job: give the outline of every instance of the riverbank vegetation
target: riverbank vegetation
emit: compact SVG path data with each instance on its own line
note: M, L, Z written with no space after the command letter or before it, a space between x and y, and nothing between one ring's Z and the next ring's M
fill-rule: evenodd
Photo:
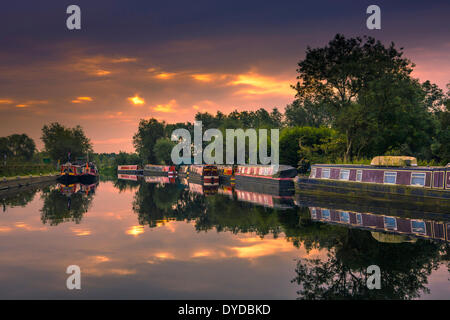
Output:
M224 134L226 129L280 129L280 163L298 167L301 172L307 171L311 163L369 163L372 157L380 155L401 155L417 157L420 165L444 165L450 162L450 82L445 91L429 81L421 82L412 76L415 66L393 42L387 46L371 37L346 38L338 33L327 45L317 48L307 48L305 57L297 63L297 83L293 84L296 94L292 102L286 106L283 113L277 107L269 111L263 108L255 108L251 111L234 111L228 114L217 111L216 115L205 112L195 114L195 120L202 122L204 131L211 128L219 129ZM68 128L56 123L45 125L42 130L42 139L45 147L43 152L36 152L34 141L24 134L0 138L0 154L11 162L32 163L42 163L43 159L65 162L70 152L72 160L90 153L103 173L112 173L120 164L171 164L170 153L175 143L170 139L173 131L179 128L187 129L193 137L194 126L192 122L171 124L151 118L141 120L133 139L135 153L112 153L92 154L92 142L86 136L80 126Z

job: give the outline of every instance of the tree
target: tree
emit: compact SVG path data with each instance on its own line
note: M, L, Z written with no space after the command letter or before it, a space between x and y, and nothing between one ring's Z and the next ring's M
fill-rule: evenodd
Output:
M13 158L17 160L28 161L32 160L34 153L35 155L36 148L34 140L25 134L14 134L7 137L0 137L0 154L3 158L5 154L9 158Z
M31 160L35 152L36 148L35 142L29 137L25 134L14 134L9 136L8 137L8 147L11 152L13 157L19 159L28 161Z
M331 122L330 114L328 112L328 107L323 103L313 103L309 100L302 101L297 99L290 104L286 106L285 111L286 124L291 127L300 126L313 126L311 127L329 126Z
M153 151L157 140L165 136L165 123L152 118L148 120L142 119L139 124L138 131L133 137L133 143L137 153L138 153L142 160L148 163L156 163L157 159Z
M343 137L335 130L323 127L319 128L309 127L295 127L291 128L286 128L281 132L280 139L280 163L301 167L299 171L304 172L308 170L310 163L325 162L333 161L342 154L344 147Z
M66 161L69 151L71 155L71 159L75 159L78 157L85 157L89 152L93 152L91 143L89 138L87 138L81 126L77 126L73 128L68 128L56 122L49 125L45 125L42 129L42 135L41 139L44 143L45 149L52 159L56 161L57 160Z
M153 152L157 160L157 163L162 164L170 164L172 163L171 156L171 152L176 143L167 138L161 138L157 140L153 149Z
M435 137L433 139L433 143L431 147L433 154L443 164L450 163L450 83L447 84L448 92L441 109L436 109L435 113L434 113L436 121L437 128Z
M351 118L351 111L361 112L361 108L354 105L364 92L374 87L371 83L375 81L379 83L380 79L390 84L398 80L410 79L410 74L414 65L407 59L402 57L403 51L396 49L393 42L387 48L380 42L371 37L345 39L343 35L337 34L334 39L330 41L328 45L323 48L312 49L308 46L305 59L298 63L298 83L293 87L297 92L296 96L301 103L312 103L317 106L325 106L332 120L333 127L346 135L346 143L345 160L349 159L352 155L355 145L355 140L359 134L359 128L362 124L361 122L345 121ZM378 94L383 95L383 90ZM399 91L400 95L405 94ZM377 104L372 106L376 108Z

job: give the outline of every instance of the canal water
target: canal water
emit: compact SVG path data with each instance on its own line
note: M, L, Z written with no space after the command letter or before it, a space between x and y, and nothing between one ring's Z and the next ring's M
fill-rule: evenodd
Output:
M81 185L65 186L54 184L32 187L0 196L0 299L285 299L450 299L448 221L445 214L421 214L413 210L372 207L355 204L355 210L349 210L347 201L299 196L275 196L230 188L205 189L198 185L168 184L118 180L102 181L97 185L85 186ZM66 268L75 264L81 268L81 290L68 290ZM381 289L368 290L367 285L367 268L370 264L379 266L381 273ZM358 210L374 219L383 216L384 225L363 226ZM413 227L408 234L400 230L406 222ZM330 218L338 214L339 220Z

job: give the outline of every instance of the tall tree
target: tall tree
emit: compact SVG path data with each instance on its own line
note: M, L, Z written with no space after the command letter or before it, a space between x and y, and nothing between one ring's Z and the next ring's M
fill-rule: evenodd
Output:
M153 150L157 140L165 136L165 123L157 120L153 118L147 120L142 119L139 124L138 131L133 137L133 143L136 151L139 155L145 162L153 164L157 162L157 159L155 155Z
M18 160L30 161L33 157L36 150L36 146L34 140L29 137L28 135L24 134L14 134L7 137L0 138L0 155L3 157L5 154L7 157L11 157Z
M414 65L407 59L403 57L402 48L396 49L393 42L387 48L380 42L371 37L345 39L343 35L337 34L326 47L313 49L308 46L305 59L298 63L298 81L294 88L297 92L296 98L302 103L308 102L327 107L334 127L347 135L345 158L351 158L355 142L359 133L359 128L364 123L345 120L351 119L351 111L361 112L361 108L355 106L361 94L366 90L370 90L372 82L382 79L389 75L394 80L409 79Z
M71 159L75 159L78 157L85 157L89 153L93 152L91 143L89 138L87 138L81 126L78 125L73 128L68 128L56 122L49 125L45 125L42 129L42 135L41 139L44 143L45 149L52 159L64 161L68 158L69 151L71 155Z

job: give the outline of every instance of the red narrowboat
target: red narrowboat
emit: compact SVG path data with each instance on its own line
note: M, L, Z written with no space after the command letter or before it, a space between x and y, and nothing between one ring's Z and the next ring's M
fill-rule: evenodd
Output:
M66 163L61 165L60 168L60 174L58 178L58 180L64 183L65 184L70 184L79 180L79 178L82 174L82 165L78 163L74 163L68 162Z
M275 194L289 190L293 192L294 188L293 178L297 175L297 170L291 166L283 165L239 165L236 169L235 174L236 188L249 190L257 192Z
M143 170L141 166L139 165L119 165L117 169L117 173L120 174L138 175L142 175L143 174Z
M209 185L214 186L219 185L219 178L217 166L213 165L189 165L187 173L188 173L188 178L189 182L198 183L206 186ZM183 169L184 172L184 168Z
M173 178L177 176L177 174L176 167L172 165L173 166L167 165L154 165L146 164L144 168L144 175L147 176L166 176L170 178Z
M81 174L79 178L80 182L85 183L92 183L96 180L98 179L99 175L97 168L95 164L91 162L86 162L86 165L81 168Z

